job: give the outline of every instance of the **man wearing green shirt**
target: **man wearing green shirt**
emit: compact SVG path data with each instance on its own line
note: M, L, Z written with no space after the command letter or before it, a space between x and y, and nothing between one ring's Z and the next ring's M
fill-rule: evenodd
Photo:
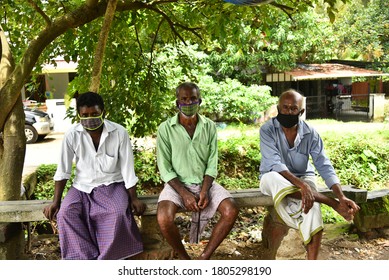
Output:
M213 230L207 245L198 259L208 259L228 234L233 226L238 214L238 210L229 192L214 181L217 175L217 163L218 159L216 126L211 120L197 113L201 102L200 91L197 84L187 82L179 85L176 90L176 101L179 113L161 124L158 130L157 139L157 162L161 177L165 184L158 201L157 218L162 234L175 251L180 259L191 259L182 244L179 231L174 221L178 208L184 208L193 212L190 236L190 242L195 243L199 241L201 233L208 221L217 210L220 214L220 218Z

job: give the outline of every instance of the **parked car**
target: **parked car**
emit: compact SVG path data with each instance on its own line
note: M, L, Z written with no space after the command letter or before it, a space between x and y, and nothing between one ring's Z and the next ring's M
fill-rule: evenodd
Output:
M24 108L25 116L25 128L26 142L27 144L34 143L39 139L45 138L54 128L54 122L47 113L42 111L28 108Z

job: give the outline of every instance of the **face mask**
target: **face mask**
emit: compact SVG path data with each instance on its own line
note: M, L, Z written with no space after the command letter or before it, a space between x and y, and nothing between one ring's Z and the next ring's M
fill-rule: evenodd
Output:
M300 113L296 115L291 115L283 114L279 112L278 111L277 119L283 127L288 128L290 128L298 124L300 115Z
M180 111L185 115L189 117L193 116L194 115L198 112L199 108L200 102L194 102L196 103L186 104L179 104L178 106Z
M104 121L103 120L103 114L99 115L101 116L93 117L81 117L79 116L81 124L86 130L96 130L102 126Z

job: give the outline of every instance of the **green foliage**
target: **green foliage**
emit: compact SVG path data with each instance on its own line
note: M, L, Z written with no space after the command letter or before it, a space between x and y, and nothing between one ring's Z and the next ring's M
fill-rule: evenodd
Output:
M244 135L234 137L230 137L226 140L219 140L219 156L218 177L217 179L219 183L229 189L241 189L254 188L259 185L259 165L261 156L259 152L259 143L258 136L248 136Z
M387 187L389 180L389 142L388 131L376 132L373 138L371 134L366 133L350 134L344 135L327 133L322 135L326 146L326 150L340 179L343 184L350 184L368 190L379 188Z
M324 204L321 204L321 209L323 220L323 222L328 224L342 222L346 220L332 208Z
M134 152L134 166L135 172L139 180L137 190L138 194L145 194L145 191L148 190L156 189L163 184L158 171L157 166L156 157L156 153L155 148L147 150L136 149Z
M202 90L203 102L201 107L202 109L202 113L215 121L238 122L249 123L261 117L264 111L277 102L277 98L270 95L270 87L253 85L249 87L242 85L239 81L227 79L226 81L217 83L213 82L212 78L203 76L199 81L199 85Z
M180 81L187 80L197 81L209 74L226 89L230 86L236 87L235 82L226 81L227 77L234 79L247 86L260 84L263 70L268 69L282 70L291 67L297 61L316 61L330 58L333 35L328 37L328 20L316 14L310 5L322 2L314 0L291 5L290 1L278 1L281 6L265 4L254 7L241 7L227 4L221 1L178 1L155 2L145 1L141 6L128 1L118 3L118 9L111 27L107 47L105 51L100 92L106 101L107 116L112 120L126 126L133 136L140 137L154 133L158 124L174 109L174 89ZM26 50L40 34L46 36L42 30L56 26L45 21L51 20L55 23L61 17L67 15L76 16L76 11L86 2L81 0L55 1L42 1L34 5L25 1L3 0L2 5L3 16L0 23L8 35L16 63L18 63ZM55 63L54 57L62 56L66 61L78 61L78 77L72 81L67 93L70 97L87 90L90 82L93 55L103 19L99 17L85 22L83 17L78 17L68 26L61 26L61 31L44 41L51 44L42 48L34 73L40 73L42 63ZM254 94L255 89L246 89L240 88L234 97L238 97L238 108L245 104L243 95L247 94L250 101L258 101ZM243 115L235 108L230 119L239 119L248 118L247 112ZM333 0L328 0L329 12L334 10ZM190 47L195 45L199 52L194 55ZM100 6L105 1L98 1Z
M57 165L55 164L43 164L38 167L36 171L37 177L37 185L34 191L33 197L36 199L47 200L49 200L53 198L54 194L54 182L53 178L56 171ZM63 194L65 195L68 189L71 185L71 181L73 180L74 176L74 172L71 173L73 174L71 178L67 183Z
M359 60L375 62L384 62L387 64L377 64L377 68L384 71L388 71L389 53L389 2L385 0L377 0L367 1L359 0L357 1L352 1L348 4L344 6L334 23L334 30L340 40L338 50L339 56L345 59Z

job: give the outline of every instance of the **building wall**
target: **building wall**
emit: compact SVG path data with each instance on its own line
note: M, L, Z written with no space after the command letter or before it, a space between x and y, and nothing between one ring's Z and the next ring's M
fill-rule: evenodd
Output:
M48 74L45 74L46 86L46 92L50 92L50 96L46 96L47 98L58 99L63 99L67 90L67 89L69 82L69 73L52 73Z

